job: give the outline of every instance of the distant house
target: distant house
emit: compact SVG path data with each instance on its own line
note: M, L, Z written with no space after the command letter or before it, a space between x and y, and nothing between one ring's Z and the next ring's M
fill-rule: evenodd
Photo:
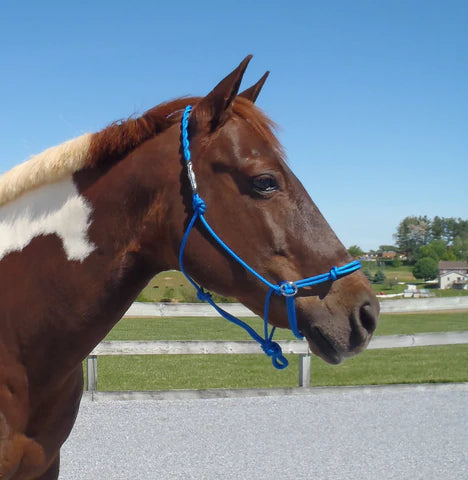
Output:
M398 254L394 251L384 251L382 254L382 258L387 259L395 259L397 255Z
M447 289L451 288L464 289L468 289L468 262L460 261L439 261L439 285L440 289Z

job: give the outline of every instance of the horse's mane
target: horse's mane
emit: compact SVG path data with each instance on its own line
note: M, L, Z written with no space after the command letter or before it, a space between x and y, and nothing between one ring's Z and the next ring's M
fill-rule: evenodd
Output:
M89 168L111 162L115 162L123 158L134 149L152 137L164 131L175 123L180 121L182 112L187 105L196 105L202 99L199 97L185 97L161 104L149 110L139 117L113 123L99 132L92 134L86 134L46 150L0 176L0 206L18 197L28 191L48 183L52 183L85 168ZM233 113L246 120L263 140L269 143L275 151L284 157L282 147L273 133L276 126L261 110L254 106L252 102L241 97L237 97L233 103Z
M88 133L74 139L65 142L57 146L52 147L22 163L0 176L0 206L13 200L24 193L39 187L45 184L54 182L81 169L86 165L90 143L93 135Z
M145 141L157 134L162 132L175 123L180 122L182 113L187 105L195 105L199 103L201 97L183 97L157 106L149 110L138 118L131 118L124 122L115 122L100 132L94 134L90 149L90 164L97 165L105 159L106 162L120 159ZM283 149L273 132L276 128L276 124L251 102L241 97L237 97L233 103L233 113L248 121L261 138L270 144L283 157Z

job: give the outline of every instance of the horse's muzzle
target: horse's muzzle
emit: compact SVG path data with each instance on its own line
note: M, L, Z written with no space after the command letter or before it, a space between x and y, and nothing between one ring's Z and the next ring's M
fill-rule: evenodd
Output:
M328 307L322 304L319 308L313 308L312 319L301 323L301 330L308 341L311 351L327 362L333 364L339 364L346 358L356 355L366 348L376 328L380 309L378 301L373 294L368 294L347 313L340 308Z

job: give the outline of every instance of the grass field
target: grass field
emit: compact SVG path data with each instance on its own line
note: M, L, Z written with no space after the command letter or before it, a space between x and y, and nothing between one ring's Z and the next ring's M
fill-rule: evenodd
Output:
M363 270L369 270L373 274L380 270L385 274L387 278L395 279L398 281L403 282L410 283L416 280L412 273L412 266L402 265L398 267L393 267L392 265L380 264L374 261L361 261L362 266Z
M199 302L195 290L181 272L177 271L171 270L159 274L152 278L148 284L138 296L137 301L148 302L158 302L173 301L190 303L193 302ZM214 294L213 297L217 302L225 302L234 301L236 300L223 297Z
M265 355L179 355L159 356L99 357L99 390L152 390L177 389L297 387L298 375L298 356L289 355L290 367L282 371L275 370ZM385 350L370 350L337 366L329 366L315 356L312 360L312 385L347 385L443 382L459 382L468 381L468 345L425 347ZM109 334L107 340L247 340L247 336L242 330L219 318L200 318L158 319L123 319ZM468 330L468 311L459 313L409 314L382 315L376 335ZM293 339L289 331L279 330L277 339ZM249 323L260 329L262 322L258 319L248 319Z
M198 302L195 290L180 271L166 271L155 276L148 284L137 298L138 301L147 302L175 301L178 302ZM420 288L429 288L434 296L440 297L468 295L468 291L455 290L451 289L447 290L439 290L436 285L423 282L414 278L411 266L404 266L394 267L387 265L377 265L377 262L363 262L363 270L369 270L372 275L381 269L387 278L387 282L383 284L379 283L371 285L375 292L383 292L387 294L403 293L408 283L416 284ZM215 301L220 302L226 302L235 301L235 299L224 297L214 294Z

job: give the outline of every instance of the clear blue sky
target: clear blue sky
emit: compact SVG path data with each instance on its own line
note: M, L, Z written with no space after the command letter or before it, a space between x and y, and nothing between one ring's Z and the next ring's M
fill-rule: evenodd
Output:
M19 1L3 0L0 12L0 173L53 145L86 132L100 130L110 122L143 111L163 101L185 94L204 95L248 53L255 54L244 80L247 87L268 70L272 72L257 103L281 126L279 137L286 148L290 164L345 245L357 244L364 249L375 249L382 244L390 244L398 223L407 215L468 217L468 4L467 0L343 1L174 1Z

